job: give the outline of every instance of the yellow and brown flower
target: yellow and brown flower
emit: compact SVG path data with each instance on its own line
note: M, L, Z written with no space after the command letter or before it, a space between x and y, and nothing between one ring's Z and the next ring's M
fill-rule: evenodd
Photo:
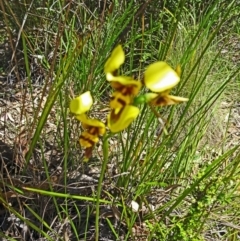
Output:
M106 79L107 79L114 90L115 90L112 95L110 102L111 113L108 115L108 119L107 121L109 129L113 132L118 132L128 127L132 122L139 114L139 109L131 104L132 104L134 98L139 92L142 86L141 82L133 79L133 78L125 76L120 76L116 74L118 70L125 60L125 55L121 45L118 45L113 51L106 63L104 67L104 71L106 75Z
M180 78L177 72L172 69L167 63L160 61L149 65L144 74L144 84L145 84L147 88L148 88L155 93L149 93L145 94L146 103L147 102L154 106L162 106L171 105L187 101L189 100L186 98L175 96L169 95L169 93L173 87L177 85L179 83L180 79Z
M90 110L91 107L93 102L92 97L89 91L87 91L70 102L70 110L74 115L75 113L75 118L81 122L84 130L81 135L79 141L80 145L84 148L85 148L85 161L86 161L91 157L93 148L95 145L99 140L99 136L100 136L104 135L106 131L105 124L100 121L96 119L89 119L85 113Z

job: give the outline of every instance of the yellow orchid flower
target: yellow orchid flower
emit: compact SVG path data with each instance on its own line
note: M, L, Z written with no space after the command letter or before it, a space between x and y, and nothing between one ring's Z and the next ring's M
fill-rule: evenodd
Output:
M76 115L80 115L89 111L93 103L93 100L90 91L88 91L84 93L77 97L72 100L71 99L70 106L70 110L72 113Z
M111 112L108 116L107 118L108 126L111 132L115 133L123 130L129 126L137 117L139 113L139 109L136 107L131 105L127 105L123 108L116 114L116 113L113 109Z
M112 53L108 59L104 66L104 71L106 75L107 80L111 80L114 76L115 73L124 62L125 60L125 55L121 45L118 45L112 52Z
M145 94L145 98L147 103L149 103L154 106L164 106L177 104L183 102L188 101L188 98L181 97L170 95L168 95L168 91L166 94L166 92L164 93L159 93L161 94L153 93L149 93Z
M85 156L84 161L89 161L87 160L91 157L93 148L95 144L99 141L99 136L105 134L106 130L105 124L100 121L96 119L88 119L86 114L85 113L90 110L91 107L93 103L93 100L90 92L88 91L73 99L70 103L70 110L74 115L75 113L75 118L81 122L84 130L81 135L79 141L80 145L85 149L84 158Z
M179 75L166 63L162 61L160 61L149 65L144 74L144 82L147 88L154 92L160 93L171 89L179 83L180 79Z
M87 162L91 156L94 145L99 141L99 136L105 134L106 130L105 124L100 121L96 119L88 119L85 113L80 115L77 115L76 118L77 119L82 122L82 127L84 128L84 132L82 132L82 133L79 140L80 145L84 148L85 148L84 159L85 162Z
M175 96L169 95L170 90L179 83L180 79L179 74L180 76L181 69L180 71L180 66L177 67L177 72L172 69L168 64L162 61L160 61L149 65L144 74L144 82L147 87L152 91L156 93L148 93L144 95L146 102L147 102L154 106L163 106L176 104L187 101L189 100L186 98Z

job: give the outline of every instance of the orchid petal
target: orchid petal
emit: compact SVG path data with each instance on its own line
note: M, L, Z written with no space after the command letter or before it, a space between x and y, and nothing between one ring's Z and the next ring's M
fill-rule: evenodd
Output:
M159 95L154 98L148 98L148 101L151 105L156 106L163 106L172 105L188 101L188 98L181 97L169 95ZM152 97L154 97L153 95Z
M72 100L71 99L70 106L70 110L72 113L76 115L80 115L89 111L93 103L93 100L90 91L88 91L84 93L77 97Z
M108 59L104 66L104 71L107 76L107 79L112 77L111 76L124 62L125 60L125 55L121 45L118 45L112 52L112 53Z
M108 126L111 131L112 132L114 133L119 132L123 130L129 126L137 117L139 113L139 109L136 107L131 105L127 105L116 115L115 116L114 109L108 116Z
M149 65L145 72L144 77L144 82L145 84L151 91L159 93L170 89L177 85L180 80L180 78L178 75L167 63L160 61Z

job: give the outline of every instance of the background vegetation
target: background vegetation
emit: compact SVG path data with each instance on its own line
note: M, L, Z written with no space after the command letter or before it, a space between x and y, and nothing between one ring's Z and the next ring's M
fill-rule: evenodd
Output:
M0 121L1 149L0 234L3 240L199 240L240 240L240 186L240 166L239 139L240 121L239 107L240 77L239 72L240 60L239 55L240 45L239 26L240 2L221 0L198 1L190 0L109 1L105 0L93 1L36 1L30 0L8 1L0 0L0 46ZM180 64L182 71L180 84L171 92L189 98L189 102L176 106L152 109L145 105L141 106L141 115L128 129L111 137L108 141L108 154L107 167L103 169L103 141L97 146L89 163L83 163L83 153L78 142L82 127L69 114L69 100L89 89L94 97L94 106L89 115L104 121L109 109L111 90L103 72L103 66L116 44L122 44L126 55L126 60L120 72L142 81L144 71L149 64L159 60L165 61L175 69ZM104 179L99 183L100 172Z

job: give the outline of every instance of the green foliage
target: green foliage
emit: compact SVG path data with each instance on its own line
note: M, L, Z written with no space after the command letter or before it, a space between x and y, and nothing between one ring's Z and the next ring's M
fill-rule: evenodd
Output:
M1 195L1 202L7 210L23 221L42 238L49 240L63 240L63 231L53 221L65 227L69 227L71 240L86 240L92 235L98 241L103 234L102 227L107 224L109 239L138 240L205 240L210 230L217 229L217 223L232 222L227 236L235 237L240 214L238 210L239 196L240 164L239 146L227 146L227 130L230 120L225 124L221 106L222 102L228 100L228 95L238 96L237 84L235 80L239 78L239 66L224 57L222 51L234 33L238 33L237 27L239 11L238 1L196 1L190 0L140 1L115 1L112 6L108 1L80 2L49 1L42 3L34 1L18 1L15 6L12 1L1 1L1 16L10 32L19 31L19 47L23 54L25 72L27 81L26 88L31 97L30 104L33 109L32 119L28 119L28 152L23 157L23 166L18 175L24 180L20 187L2 178L3 187L14 191L16 195L32 195L25 202L19 201L22 209L14 209ZM145 104L140 105L141 113L131 126L124 131L115 135L105 135L96 147L92 157L88 163L83 163L82 152L78 142L82 127L72 119L69 113L69 101L74 97L90 89L94 99L94 107L88 115L103 120L106 116L105 109L109 110L109 101L112 93L103 71L104 65L114 47L119 43L123 45L126 55L125 63L120 69L119 74L133 77L142 81L144 71L149 64L158 61L165 61L175 69L180 65L182 70L180 83L172 93L189 98L188 103L169 107L152 107ZM44 70L40 102L36 103L34 99L34 80L32 69L34 59L30 56L39 56L38 68ZM57 182L53 181L57 171L54 162L46 154L48 141L52 143L52 148L62 154L60 162L56 164L63 170ZM94 175L89 172L97 169L97 183L83 182L81 178L72 181L71 177L77 172L82 175ZM50 207L51 214L47 215L37 207L41 199L41 206ZM57 128L48 135L47 126L48 121L54 122ZM26 174L33 175L32 185L24 184ZM31 219L25 219L23 209L31 213ZM132 208L133 201L140 205L137 211ZM213 156L213 150L217 150L219 156ZM44 181L41 175L39 170L44 170ZM146 93L144 88L140 94ZM93 228L95 233L90 233ZM41 180L41 184L35 185Z

